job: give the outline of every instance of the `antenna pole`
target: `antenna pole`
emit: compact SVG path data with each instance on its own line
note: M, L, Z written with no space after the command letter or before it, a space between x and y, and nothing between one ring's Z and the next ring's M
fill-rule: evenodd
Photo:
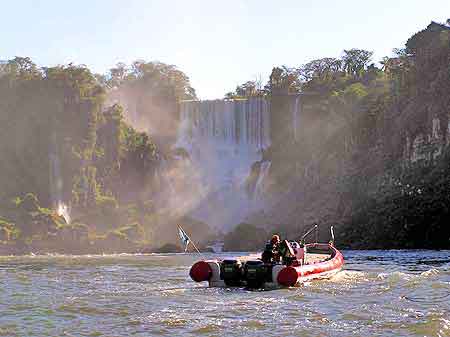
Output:
M189 243L191 243L195 250L200 254L201 254L201 253L198 248L197 248L195 244L190 237L182 228L180 225L177 225L179 229L181 229L188 239L189 240L185 248L185 252L186 252L189 245Z
M305 242L305 238L310 234L311 234L312 231L315 230L317 231L318 229L318 225L316 224L314 224L314 227L313 227L304 234L301 238L301 242L305 243L303 242Z
M197 253L201 254L201 253L192 240L190 240L190 242L193 246L197 252Z
M318 231L318 227L316 223L315 230L315 242L318 243L318 233L319 235Z

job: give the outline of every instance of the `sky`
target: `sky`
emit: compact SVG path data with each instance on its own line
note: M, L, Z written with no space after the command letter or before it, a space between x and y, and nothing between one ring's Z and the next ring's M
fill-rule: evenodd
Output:
M158 61L175 65L188 75L199 97L203 99L221 98L239 84L260 78L266 81L273 67L283 65L295 67L314 59L341 56L344 49L359 48L374 51L374 61L379 61L384 56L392 55L392 49L402 47L411 35L424 28L432 21L445 22L450 16L450 0L379 0L375 1L359 0L334 1L274 0L223 1L209 0L79 0L75 1L47 0L26 0L14 1L0 0L0 60L6 60L18 56L30 56L39 66L49 66L71 62L88 66L94 72L105 73L118 62L130 63L135 60Z

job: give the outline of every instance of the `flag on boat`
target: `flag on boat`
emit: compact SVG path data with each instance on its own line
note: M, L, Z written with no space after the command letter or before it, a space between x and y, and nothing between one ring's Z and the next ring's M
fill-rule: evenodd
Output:
M178 224L178 233L181 241L185 247L185 253L187 249L190 242L190 238L189 237L183 229Z

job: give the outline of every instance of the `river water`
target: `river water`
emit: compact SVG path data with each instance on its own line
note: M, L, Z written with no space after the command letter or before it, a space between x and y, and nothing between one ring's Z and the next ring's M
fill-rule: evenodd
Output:
M343 251L346 261L345 269L330 280L313 281L297 288L266 291L248 291L241 289L208 289L205 284L193 284L188 275L189 267L199 257L194 255L145 255L0 257L0 336L253 336L450 336L450 251Z

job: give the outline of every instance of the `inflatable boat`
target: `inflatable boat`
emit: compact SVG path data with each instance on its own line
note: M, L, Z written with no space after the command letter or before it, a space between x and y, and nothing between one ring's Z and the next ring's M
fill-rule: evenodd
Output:
M344 262L344 257L334 246L333 240L328 243L311 243L303 245L304 251L300 252L299 245L291 241L294 256L287 261L283 260L279 262L264 262L255 255L230 259L222 259L204 260L196 262L190 269L190 277L196 282L208 281L210 287L232 287L265 288L292 287L313 279L328 278L342 269Z

